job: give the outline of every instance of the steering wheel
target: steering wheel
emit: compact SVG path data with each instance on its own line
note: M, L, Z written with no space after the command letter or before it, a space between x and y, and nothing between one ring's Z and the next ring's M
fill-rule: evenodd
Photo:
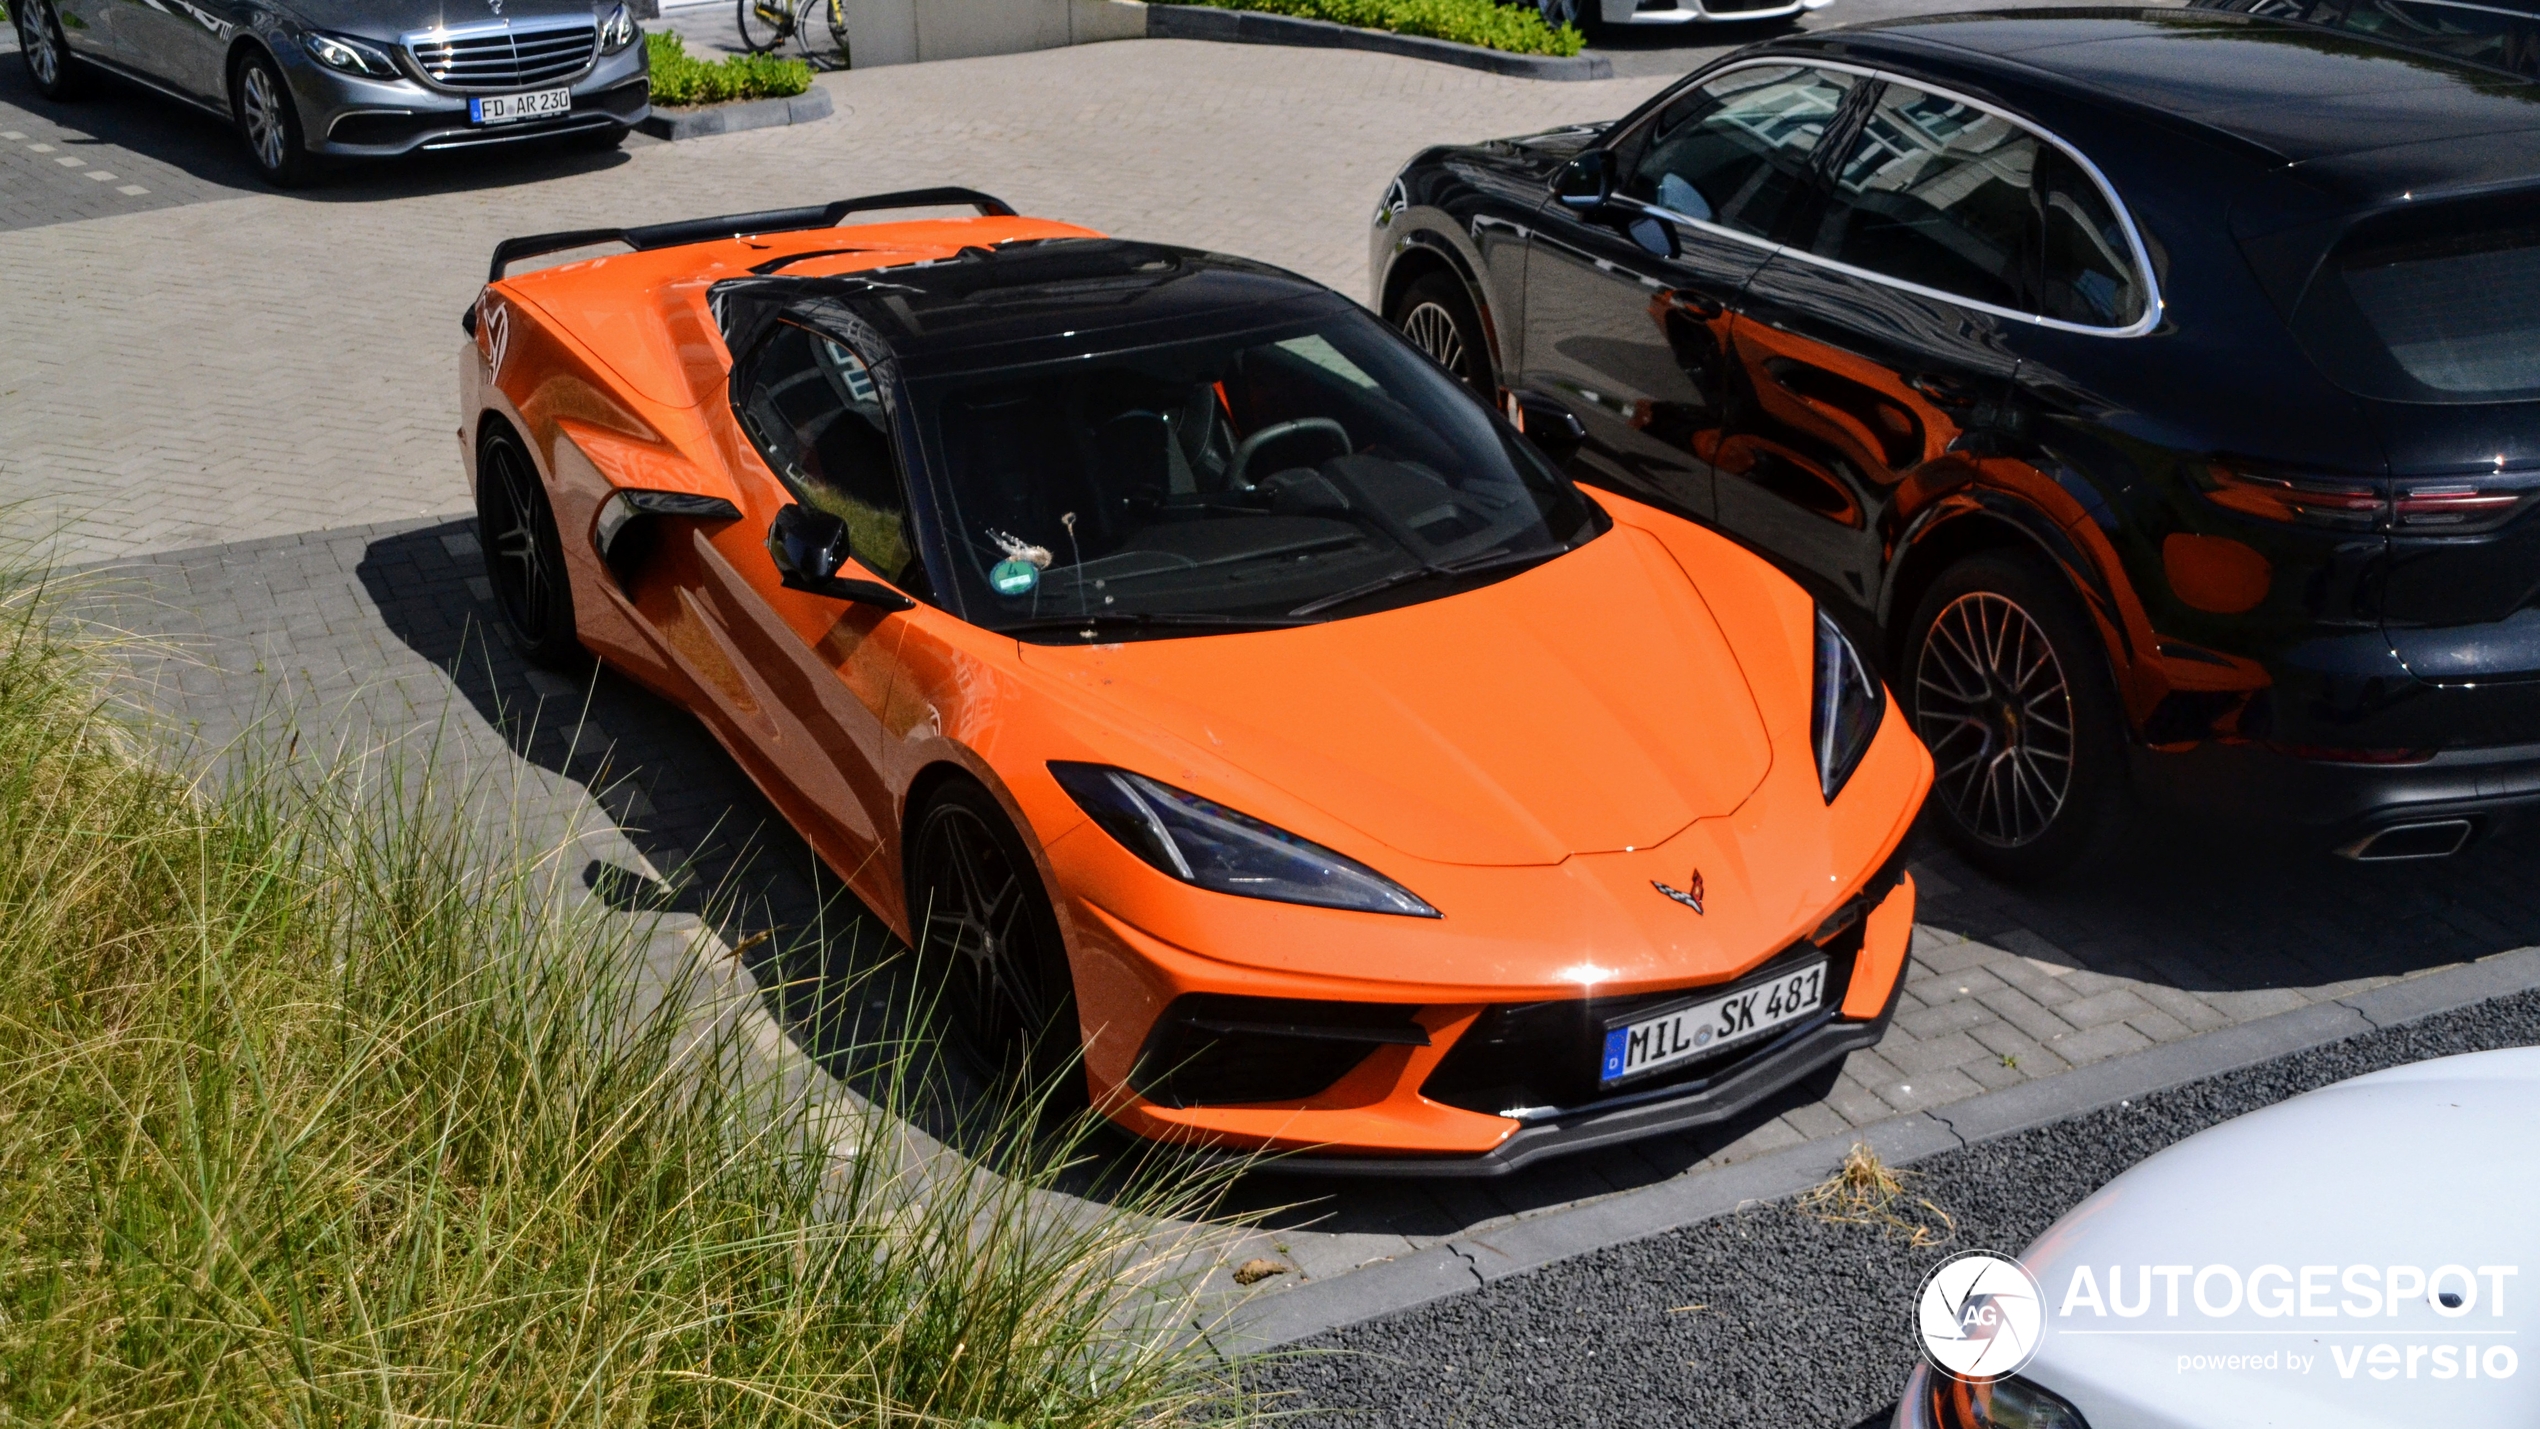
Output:
M1228 486L1239 490L1248 489L1253 485L1247 478L1249 465L1258 451L1280 440L1311 431L1326 436L1337 445L1337 455L1348 456L1355 449L1346 430L1337 420L1321 417L1304 417L1271 424L1248 436L1236 450L1229 469Z

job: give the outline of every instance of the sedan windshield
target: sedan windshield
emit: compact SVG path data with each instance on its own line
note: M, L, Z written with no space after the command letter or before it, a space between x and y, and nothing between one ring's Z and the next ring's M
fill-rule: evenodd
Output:
M1027 639L1054 641L1197 633L1335 619L1451 593L1566 552L1604 528L1603 514L1463 388L1373 319L1350 308L1272 327L1035 365L959 374L910 384L946 501L951 571L974 622Z

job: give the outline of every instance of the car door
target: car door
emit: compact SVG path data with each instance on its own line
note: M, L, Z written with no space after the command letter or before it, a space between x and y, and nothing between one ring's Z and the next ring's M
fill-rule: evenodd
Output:
M123 63L186 94L209 99L220 99L218 74L223 47L219 35L226 22L195 0L109 0L113 12L110 27L115 54Z
M2030 180L2042 140L2007 116L1940 92L1890 80L1872 92L1827 157L1825 190L1785 246L1749 280L1732 343L1750 397L1718 460L1717 519L1720 526L1865 609L1874 606L1905 487L1949 485L2005 443L2016 358L2009 334L2034 309Z
M1525 367L1520 385L1562 401L1587 430L1579 475L1703 519L1714 513L1712 466L1731 397L1726 353L1740 290L1771 253L1771 236L1800 203L1818 145L1860 81L1852 74L1774 61L1732 69L1693 86L1600 154L1612 177L1610 197L1587 213L1572 212L1561 197L1549 199L1530 243L1527 266Z
M687 560L663 563L670 597L647 602L668 647L704 695L730 741L756 755L764 781L777 786L799 828L822 831L822 849L861 897L881 891L869 886L896 813L882 777L882 718L896 673L896 648L907 622L894 610L783 587L765 546L765 521L742 521L693 532ZM926 589L909 526L906 487L890 436L875 362L828 335L780 322L747 357L737 408L742 426L794 501L846 521L856 572L896 586Z

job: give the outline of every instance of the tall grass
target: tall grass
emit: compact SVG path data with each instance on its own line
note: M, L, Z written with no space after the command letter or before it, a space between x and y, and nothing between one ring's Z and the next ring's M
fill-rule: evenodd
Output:
M1162 1305L1138 1284L1163 1191L1065 1215L1045 1192L1068 1150L1016 1135L993 1176L768 1055L763 1027L693 960L660 958L662 940L559 899L538 862L495 858L425 790L344 771L296 781L278 764L204 790L139 760L100 700L95 653L62 634L39 588L0 587L0 1423L183 1425L618 1425L1132 1426L1175 1420L1204 1402L1212 1386L1151 1331Z

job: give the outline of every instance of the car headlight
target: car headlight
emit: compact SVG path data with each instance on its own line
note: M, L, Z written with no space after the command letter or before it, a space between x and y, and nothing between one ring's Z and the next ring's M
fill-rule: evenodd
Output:
M400 73L394 59L384 50L366 42L348 37L313 32L303 36L303 45L311 56L324 66L341 72L372 78L398 78Z
M1884 716L1885 698L1881 683L1837 623L1821 609L1816 613L1815 666L1812 737L1824 797L1830 804L1844 786L1872 742Z
M1054 761L1049 767L1056 780L1099 826L1148 864L1181 881L1218 892L1289 903L1420 917L1440 917L1438 910L1385 877L1347 857L1191 793L1138 774L1102 765Z
M600 26L600 44L604 53L618 53L633 44L638 36L638 29L632 14L625 5L620 4L609 12Z
M1896 1429L2090 1429L2082 1414L2062 1398L2025 1379L2008 1377L1987 1383L1971 1383L1932 1373L1928 1365L1918 1365L1910 1376L1894 1422Z

